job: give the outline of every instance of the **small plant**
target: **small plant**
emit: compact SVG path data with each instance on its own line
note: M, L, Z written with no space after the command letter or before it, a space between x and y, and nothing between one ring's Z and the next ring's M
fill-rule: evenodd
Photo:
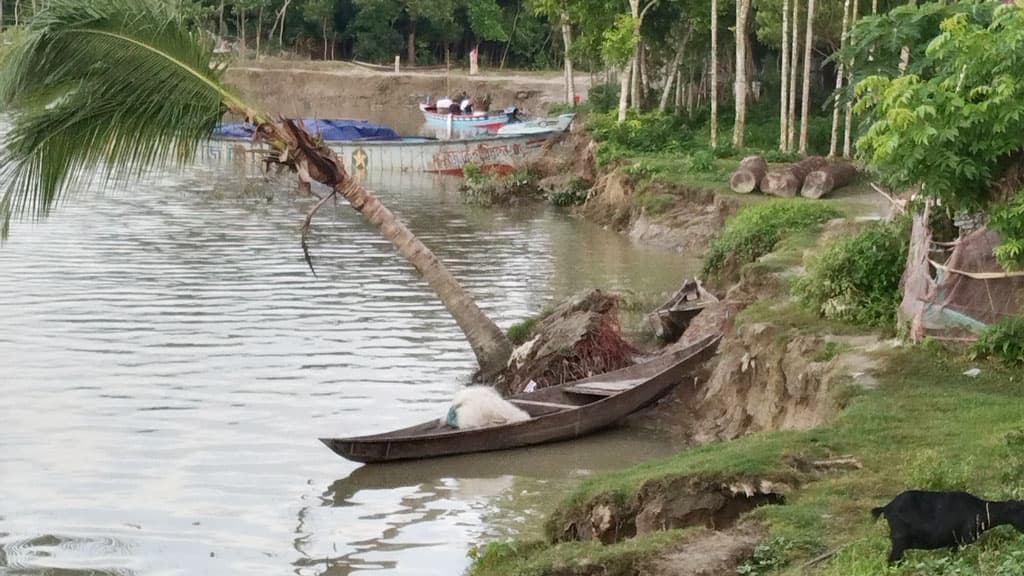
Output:
M549 198L550 202L556 206L575 206L583 204L587 199L589 192L589 184L584 180L580 178L573 178L564 189L551 194Z
M767 576L785 565L785 555L793 544L784 538L775 538L767 542L758 545L754 550L752 557L736 568L737 576Z
M807 274L796 283L795 292L801 299L816 308L823 317L873 327L894 327L900 297L899 284L906 261L910 230L903 221L895 223L878 223L870 225L861 232L835 242L811 264Z
M738 265L749 263L772 251L780 240L788 234L814 229L829 219L837 217L841 214L828 204L800 199L785 199L768 201L746 207L728 220L721 235L711 243L703 265L702 276L706 278L718 276L725 268L730 259Z
M849 345L840 342L830 341L825 343L821 350L818 351L814 358L815 362L827 362L833 359L849 349Z
M690 171L696 173L707 173L716 171L715 158L714 154L708 150L698 150L690 155L688 159L688 166Z
M474 164L466 164L463 169L464 181L460 188L463 200L469 204L484 206L503 205L513 205L536 199L540 193L536 185L536 175L525 169L521 169L509 175L505 176L484 172Z
M1019 316L1005 319L991 325L984 330L979 339L971 348L970 355L972 359L980 359L993 357L1012 367L1024 366L1024 317Z
M639 180L649 179L656 175L658 172L657 168L650 164L641 160L640 160L626 166L624 170L627 174L634 177Z
M535 317L524 320L512 325L507 331L507 335L509 339L514 345L518 346L523 344L533 335L533 331L538 322L538 318Z
M974 460L970 457L953 459L944 457L938 452L934 450L922 450L916 455L911 464L909 472L909 485L925 490L969 490L972 483Z

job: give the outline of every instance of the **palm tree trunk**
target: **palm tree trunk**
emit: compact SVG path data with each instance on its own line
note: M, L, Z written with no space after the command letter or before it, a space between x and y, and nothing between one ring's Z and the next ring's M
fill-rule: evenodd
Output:
M718 64L718 19L717 10L718 4L717 0L711 0L711 52L710 75L710 147L713 149L717 147L718 111L717 76Z
M264 6L261 4L259 8L258 15L257 27L256 32L256 59L259 60L260 56L261 38L263 17L264 11Z
M801 123L799 147L799 151L802 155L807 153L807 141L810 98L810 81L813 40L814 0L808 0L807 24L804 51L804 72L801 109Z
M844 137L843 154L844 158L850 158L852 154L852 97L847 100L845 107ZM853 0L853 4L851 12L850 25L851 29L855 25L858 15L858 0ZM852 62L851 68L848 72L847 84L852 86Z
M732 144L734 149L739 150L744 146L744 139L747 93L747 22L751 0L736 0L736 26L735 31L736 47L735 52L736 66L734 86L735 102L735 114Z
M241 58L245 59L247 54L246 35L245 8L239 8L239 11L237 19L239 31Z
M575 105L575 100L576 94L575 87L573 62L571 56L572 40L572 28L568 13L562 12L560 16L560 21L563 38L564 52L564 60L566 101L571 105Z
M781 71L780 78L781 82L780 99L780 133L779 150L785 153L787 146L787 134L788 124L787 109L789 85L789 65L790 53L789 30L789 0L783 0L782 29L780 48L781 52Z
M632 62L622 65L622 70L620 76L620 86L619 103L617 121L620 123L624 121L626 117L626 113L629 102L630 78L631 76Z
M840 115L840 102L839 98L843 83L844 71L844 66L840 63L837 70L835 92L833 98L833 114L830 144L829 157L835 157L837 152L838 144L838 134ZM845 48L847 40L848 30L850 22L850 0L844 0L844 11L841 32L841 42L840 49Z
M788 122L787 129L787 139L786 152L791 152L796 144L795 134L796 116L796 102L797 84L800 59L799 44L799 12L800 0L792 0L793 7L792 28L791 68L790 73L788 111L787 118Z
M683 58L689 38L692 32L692 26L689 26L685 35L670 65L668 76L659 104L659 112L665 112L667 108L668 100L673 88L676 79L679 78L678 84L682 84L679 68ZM676 93L676 101L678 105L678 95L679 91L677 88Z
M346 178L334 189L341 195L391 242L400 254L409 261L440 298L466 336L476 356L484 378L488 379L506 367L512 348L506 336L479 308L473 299L438 258L376 197L361 187L355 179Z
M650 83L649 82L647 50L646 45L642 42L638 43L639 56L638 63L640 71L640 96L638 100L643 100L649 92Z

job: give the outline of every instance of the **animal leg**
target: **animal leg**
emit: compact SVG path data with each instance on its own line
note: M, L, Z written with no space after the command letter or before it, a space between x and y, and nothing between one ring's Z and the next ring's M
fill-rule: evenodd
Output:
M907 548L906 542L902 539L892 541L892 547L888 557L888 563L891 565L895 564L903 560L904 553Z

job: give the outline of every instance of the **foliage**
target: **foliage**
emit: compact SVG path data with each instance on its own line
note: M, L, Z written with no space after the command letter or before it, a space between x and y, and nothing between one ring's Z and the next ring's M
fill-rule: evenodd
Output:
M643 113L631 110L624 122L618 123L615 111L591 114L588 118L588 126L597 141L613 149L618 148L632 153L641 152L663 152L683 150L689 141L689 130L682 116L657 113Z
M611 65L621 65L627 62L632 55L639 39L634 33L636 21L630 14L622 14L616 20L613 26L604 31L601 52L605 62Z
M858 155L888 182L901 187L921 183L923 195L939 198L947 208L976 210L995 204L999 227L1007 244L999 249L1000 260L1013 264L1021 260L1024 225L1024 210L1018 203L1000 210L1000 198L992 193L992 184L1005 157L1024 148L1024 113L1019 104L1024 91L1024 55L1017 48L1024 39L1024 11L1014 6L961 2L950 5L930 5L892 11L919 24L945 16L935 32L910 26L926 39L927 48L915 64L916 73L871 76L857 85L857 113L866 115L869 127L858 142ZM881 23L873 20L860 31L860 40L892 34L879 29Z
M736 572L738 576L767 576L776 572L778 568L785 564L785 554L792 547L792 543L784 538L778 537L757 545L754 550L752 557L738 566Z
M872 223L859 233L842 238L830 245L809 267L806 275L799 279L794 287L794 292L803 300L817 309L825 318L846 321L870 327L894 327L897 308L901 297L899 286L906 260L909 240L909 228L904 220L893 223Z
M32 18L23 39L8 57L0 81L0 105L12 113L12 126L0 154L0 236L7 236L11 216L45 217L79 176L92 167L100 167L105 177L139 175L156 164L189 162L199 142L205 141L225 110L224 105L239 102L221 85L221 69L212 67L206 44L167 3L147 0L50 0L45 11Z
M480 167L471 163L464 166L464 181L460 188L463 199L466 203L481 206L514 205L539 199L541 195L536 183L536 175L526 169L521 169L511 174L505 175L482 171Z
M1024 317L1010 317L1002 320L985 328L978 341L972 345L971 352L972 357L977 359L993 357L1000 360L1010 366L1019 367L1024 366Z
M586 181L575 176L567 185L564 189L554 192L550 195L549 200L553 205L562 207L569 206L575 206L583 204L589 195L590 187Z
M841 214L836 209L825 203L800 199L778 199L747 206L727 221L721 235L712 242L705 257L702 273L705 278L716 276L723 271L729 259L737 265L749 263L772 251L777 243L786 235L815 228L824 222Z
M1004 205L998 206L993 209L989 223L990 227L1000 233L1004 240L1001 245L994 248L994 253L1001 265L1008 269L1018 269L1024 266L1024 191L1018 191L1016 195Z
M539 321L538 317L533 317L514 324L507 330L507 336L512 343L517 346L521 345L527 341L532 335L534 329Z

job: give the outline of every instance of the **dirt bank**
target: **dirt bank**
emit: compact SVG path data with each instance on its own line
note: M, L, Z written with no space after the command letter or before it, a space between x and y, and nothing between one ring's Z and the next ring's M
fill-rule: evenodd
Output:
M266 64L239 66L228 69L225 79L245 97L264 109L283 114L301 116L342 117L365 119L388 124L405 133L415 133L424 120L416 105L428 98L445 94L449 85L452 92L464 91L479 97L491 94L493 107L518 106L528 114L541 114L551 103L563 101L561 76L516 74L471 76L453 73L448 80L443 72L380 72L342 63L314 65L274 62ZM585 98L587 87L586 78L577 79L577 89Z

